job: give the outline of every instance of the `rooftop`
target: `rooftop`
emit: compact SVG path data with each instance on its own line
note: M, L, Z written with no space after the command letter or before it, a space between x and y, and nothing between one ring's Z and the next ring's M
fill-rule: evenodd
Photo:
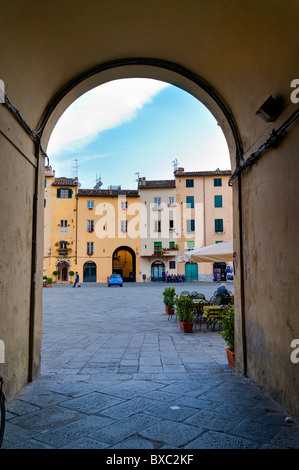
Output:
M138 191L136 190L132 190L126 189L128 190L120 189L119 190L113 189L100 189L102 190L94 189L79 189L78 192L77 196L101 197L116 197L120 196L131 197L139 197Z
M187 176L185 177L192 176L205 176L230 175L232 174L231 170L220 170L218 167L216 170L210 171L196 171L186 172L185 173L184 168L178 168L174 173L175 177L182 176Z
M78 186L78 179L76 178L71 178L61 177L59 178L55 178L54 182L51 184L54 186Z
M176 184L175 180L148 180L144 177L140 178L139 179L138 184L138 188L140 189L144 189L163 188L175 188Z

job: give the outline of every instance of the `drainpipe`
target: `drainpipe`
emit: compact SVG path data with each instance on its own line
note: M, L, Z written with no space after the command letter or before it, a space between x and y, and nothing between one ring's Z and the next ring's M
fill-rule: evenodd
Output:
M240 285L241 317L241 322L242 344L243 366L243 375L247 377L247 343L246 330L245 307L245 299L244 276L244 265L243 242L243 222L242 217L243 213L242 208L242 185L241 176L239 173L238 180L238 198L239 236L239 244L240 250L239 254L240 270Z
M32 382L34 378L34 342L35 334L34 336L35 322L36 296L36 292L37 284L36 286L37 263L37 222L38 200L38 184L39 176L40 154L40 143L39 139L36 139L35 146L35 156L36 160L35 177L35 181L33 201L33 208L32 235L32 252L31 257L32 261L31 266L31 281L30 302L29 325L29 352L28 377L28 381Z

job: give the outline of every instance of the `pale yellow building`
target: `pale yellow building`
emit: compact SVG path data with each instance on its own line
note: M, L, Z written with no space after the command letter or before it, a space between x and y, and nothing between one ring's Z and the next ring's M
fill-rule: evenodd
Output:
M76 272L76 229L77 225L76 214L76 197L79 180L65 177L55 178L55 172L49 167L47 167L45 173L44 206L44 275L53 279L53 282L60 282L65 283L72 282L74 278L72 273Z
M214 171L209 171L185 172L183 168L179 168L175 171L176 191L176 200L179 213L180 223L181 229L178 241L179 250L177 255L182 255L184 251L233 239L233 222L232 189L228 184L231 174L231 170L223 171L218 169ZM178 263L178 273L184 274L187 280L210 279L213 272L213 267L222 270L227 266L222 265L216 266L211 263Z
M79 189L77 196L77 231L76 264L80 279L84 282L106 282L108 276L115 272L120 274L125 281L141 281L140 264L140 247L139 224L140 198L137 190L93 189Z

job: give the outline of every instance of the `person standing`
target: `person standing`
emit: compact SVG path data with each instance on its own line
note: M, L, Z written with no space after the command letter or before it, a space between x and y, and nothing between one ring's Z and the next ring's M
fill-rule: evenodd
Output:
M73 285L73 288L75 288L77 283L79 282L79 276L78 272L76 272L75 279L75 281Z

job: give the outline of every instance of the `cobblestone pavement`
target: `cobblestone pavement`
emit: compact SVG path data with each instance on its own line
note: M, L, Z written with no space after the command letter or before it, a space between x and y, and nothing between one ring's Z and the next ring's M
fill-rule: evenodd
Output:
M174 317L168 317L164 311L162 293L165 286L161 283L125 284L123 288L116 287L108 288L102 284L86 284L74 289L69 285L44 288L44 314L41 375L32 383L26 385L7 406L7 420L3 448L10 449L242 449L299 449L299 433L298 420L286 421L288 413L249 380L236 374L227 364L224 348L225 344L217 328L212 332L204 326L190 334L182 333ZM209 299L217 286L211 282L175 284L177 294L184 290L203 292ZM228 287L233 291L233 282Z

